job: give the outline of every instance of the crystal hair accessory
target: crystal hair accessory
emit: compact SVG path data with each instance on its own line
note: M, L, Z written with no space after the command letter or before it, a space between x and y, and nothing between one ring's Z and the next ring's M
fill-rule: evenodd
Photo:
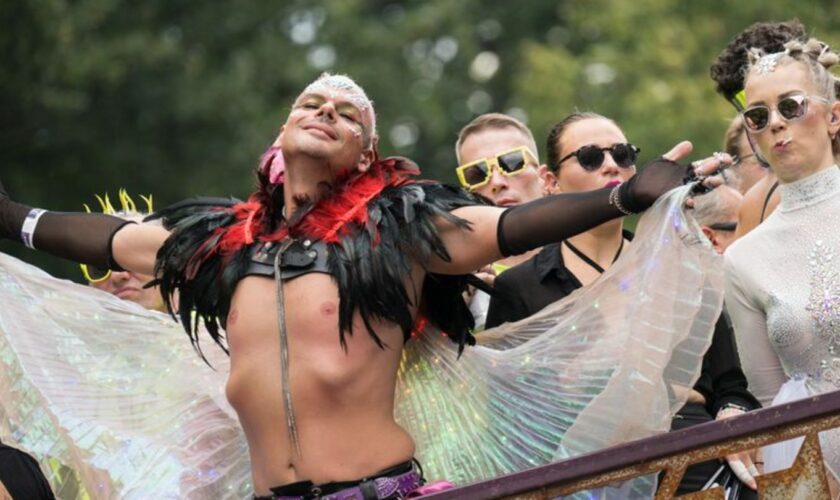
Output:
M763 55L756 64L756 70L758 74L762 75L774 72L778 63L778 62L783 55L787 54L787 51Z

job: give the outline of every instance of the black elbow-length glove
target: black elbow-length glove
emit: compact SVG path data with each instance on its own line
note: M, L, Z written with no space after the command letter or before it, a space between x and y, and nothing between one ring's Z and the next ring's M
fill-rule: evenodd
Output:
M8 239L21 242L31 248L35 248L66 259L105 268L121 269L113 260L111 253L111 244L115 233L130 221L104 214L84 213L65 213L34 210L30 207L11 200L0 181L0 238ZM37 223L32 231L33 224L37 219ZM23 232L25 224L28 230Z

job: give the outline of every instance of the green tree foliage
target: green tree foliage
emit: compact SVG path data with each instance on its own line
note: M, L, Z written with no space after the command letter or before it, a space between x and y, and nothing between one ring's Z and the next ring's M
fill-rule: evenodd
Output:
M550 125L575 109L592 110L615 118L647 158L661 153L682 138L694 141L699 156L720 148L721 136L733 111L714 91L708 75L708 64L733 35L753 22L799 17L815 36L840 45L840 4L826 0L757 2L650 0L529 1L525 2L336 0L276 2L149 0L141 3L115 0L6 0L0 4L0 50L5 66L0 75L0 177L17 199L58 210L77 210L94 195L124 187L135 193L154 193L158 205L197 195L246 197L253 187L252 171L261 152L272 142L296 94L322 71L344 72L359 80L377 104L382 154L402 154L417 160L426 176L452 182L455 159L453 148L458 130L476 115L488 111L508 112L526 119L541 144ZM4 243L0 249L21 255L59 274L77 279L76 270Z

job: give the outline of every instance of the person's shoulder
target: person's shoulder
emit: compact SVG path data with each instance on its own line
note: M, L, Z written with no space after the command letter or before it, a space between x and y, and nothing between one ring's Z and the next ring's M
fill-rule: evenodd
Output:
M753 254L757 248L757 240L759 240L761 235L760 226L739 238L728 247L724 254L725 261L730 262L736 262L749 260L751 254Z
M738 221L739 226L738 231L742 234L747 234L757 227L762 223L762 214L765 210L765 204L776 182L776 178L772 175L768 175L761 179L744 194L739 210ZM769 202L766 209L765 218L772 212L778 201L774 199L779 195L776 194Z
M778 230L775 226L775 218L770 218L758 225L748 233L740 237L727 248L724 254L725 261L731 268L736 269L746 266L751 268L754 263L767 258L771 249L776 248L780 241Z

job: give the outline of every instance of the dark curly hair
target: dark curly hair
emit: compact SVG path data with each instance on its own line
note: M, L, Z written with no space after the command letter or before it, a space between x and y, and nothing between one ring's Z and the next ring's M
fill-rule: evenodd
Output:
M747 53L750 48L759 48L768 53L780 52L784 50L784 44L789 41L794 40L805 42L809 39L804 27L797 18L786 22L755 23L744 30L735 37L717 57L710 67L710 76L716 83L716 91L731 101L737 93L744 89L744 71L748 61Z

